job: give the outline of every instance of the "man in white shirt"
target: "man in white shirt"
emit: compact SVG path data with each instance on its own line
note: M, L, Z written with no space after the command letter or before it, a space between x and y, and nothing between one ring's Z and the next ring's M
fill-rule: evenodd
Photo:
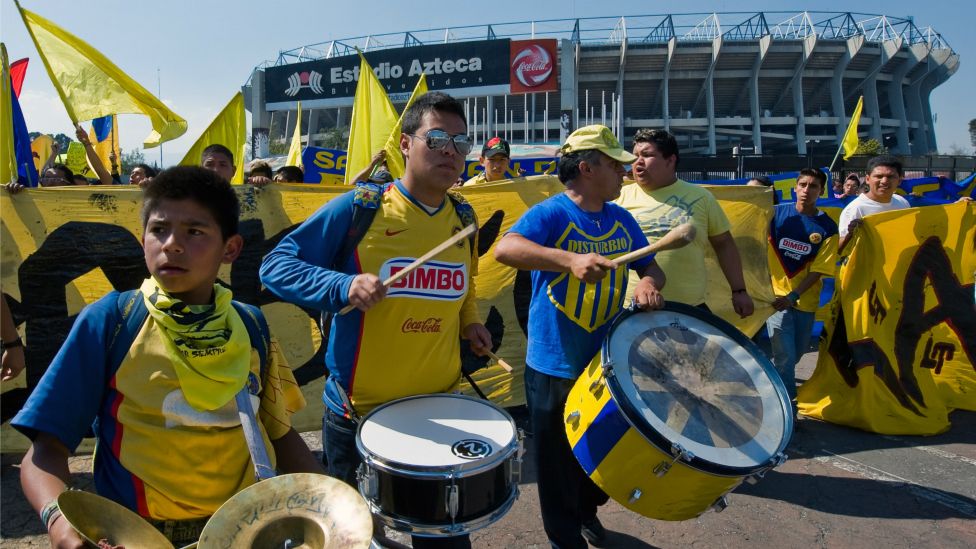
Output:
M862 223L862 218L869 215L887 211L910 208L909 202L901 196L894 194L904 176L903 166L900 161L890 156L877 156L868 161L866 181L869 186L868 192L861 194L847 205L841 213L838 225L840 237L838 248L842 249L849 239L854 230Z

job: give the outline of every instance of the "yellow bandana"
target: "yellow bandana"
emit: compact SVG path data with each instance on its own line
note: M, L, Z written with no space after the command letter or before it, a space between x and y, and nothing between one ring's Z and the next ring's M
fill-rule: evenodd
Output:
M187 402L196 409L203 411L215 410L229 402L244 385L249 374L251 345L245 325L231 303L232 291L220 285L214 285L215 296L214 303L201 312L193 312L190 306L168 295L152 277L144 281L140 289L150 315L159 327Z

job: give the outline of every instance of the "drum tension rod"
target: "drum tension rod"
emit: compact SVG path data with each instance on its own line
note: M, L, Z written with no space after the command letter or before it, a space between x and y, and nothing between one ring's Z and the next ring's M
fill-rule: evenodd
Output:
M673 443L671 447L671 453L673 458L670 462L664 461L660 462L652 471L657 477L662 477L670 470L674 463L680 459L688 462L692 461L695 457L693 453L687 450L678 443Z

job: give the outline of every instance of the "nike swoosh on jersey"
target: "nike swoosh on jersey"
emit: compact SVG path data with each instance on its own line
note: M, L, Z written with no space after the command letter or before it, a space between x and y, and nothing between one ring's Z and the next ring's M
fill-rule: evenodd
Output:
M387 237L388 236L394 236L407 230L409 229L405 229L394 231L389 230L391 229L386 229L385 233Z

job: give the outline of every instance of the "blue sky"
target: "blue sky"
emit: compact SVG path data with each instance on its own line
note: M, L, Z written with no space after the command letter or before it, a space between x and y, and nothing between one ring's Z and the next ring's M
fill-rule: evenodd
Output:
M166 166L178 161L218 111L247 79L254 65L277 57L278 51L329 40L389 32L494 23L565 18L671 13L753 11L774 7L778 11L857 11L913 18L919 27L933 26L961 56L961 66L954 76L934 91L931 98L940 150L946 151L954 144L971 152L967 121L976 117L976 67L976 38L972 33L976 12L972 0L889 1L857 4L827 0L809 0L805 2L707 1L689 0L679 3L573 1L569 0L467 2L411 1L308 2L179 0L145 2L140 0L22 0L22 6L50 19L91 44L149 90L156 93L158 73L162 100L190 123L188 133L162 146ZM32 58L21 100L30 131L72 134L70 123L11 0L0 0L0 32L11 59ZM145 116L124 115L119 118L122 149L138 148L151 129ZM145 151L148 160L159 160L159 149Z

